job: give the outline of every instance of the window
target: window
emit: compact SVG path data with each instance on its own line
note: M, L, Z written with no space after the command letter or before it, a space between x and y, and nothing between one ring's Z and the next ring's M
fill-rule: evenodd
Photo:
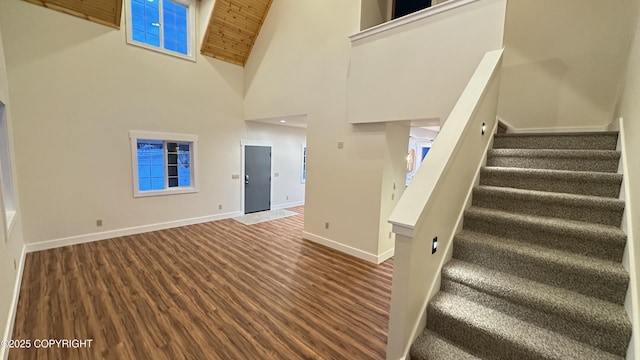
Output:
M198 136L175 134L130 131L133 169L134 196L145 196L197 192L197 186L195 173L197 155L196 148Z
M8 126L6 117L5 106L1 101L0 104L0 178L2 193L2 200L3 210L5 214L5 220L7 236L5 237L5 241L8 240L9 235L11 232L15 220L16 210L15 193L13 183L13 169L11 161L10 145L9 140Z
M195 60L195 0L126 0L127 26L127 39L128 43L180 57Z

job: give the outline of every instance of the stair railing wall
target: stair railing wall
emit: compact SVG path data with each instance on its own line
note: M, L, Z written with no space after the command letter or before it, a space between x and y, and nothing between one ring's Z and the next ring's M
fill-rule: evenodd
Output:
M471 196L472 188L476 182L497 125L497 109L503 49L498 49L485 54L447 120L426 159L400 200L390 218L396 237L387 358L393 360L405 358L414 339L426 324L426 305L439 289L440 272L443 265L451 256L451 244L455 234L461 227L463 213ZM433 240L436 236L438 240L436 253L432 254Z
M630 186L628 176L629 172L627 168L628 166L625 139L625 129L623 125L624 118L619 118L616 128L619 132L617 151L621 151L620 163L618 172L624 175L621 188L620 199L625 201L625 209L621 226L622 230L627 234L627 245L623 259L623 263L630 276L629 287L625 303L625 307L633 325L632 337L628 348L626 360L637 360L636 353L640 353L640 306L638 272L638 259L635 254L638 252L636 248L638 244L634 242L631 215L631 205L632 198L629 194L628 190Z

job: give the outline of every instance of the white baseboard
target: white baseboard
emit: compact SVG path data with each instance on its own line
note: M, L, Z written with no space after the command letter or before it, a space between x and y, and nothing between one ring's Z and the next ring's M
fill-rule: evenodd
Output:
M390 258L394 256L395 248L392 248L388 250L377 256L377 264L380 264L384 262Z
M87 234L38 242L25 245L27 252L33 252L85 243L109 239L112 238L137 234L196 224L213 221L231 218L243 215L240 211L232 212L193 218L153 224L107 231L103 232Z
M271 210L277 210L286 209L294 207L304 206L306 202L302 201L297 201L299 202L293 202L275 205L274 204L271 208Z
M608 125L604 125L600 126L573 127L551 127L529 128L520 128L510 127L509 133L563 133L586 132L595 132L608 131Z
M382 256L375 255L359 249L328 239L324 237L320 236L304 231L303 232L303 238L339 251L353 256L364 260L372 263L379 264L379 260ZM385 254L389 252L387 251Z
M610 131L611 127L611 124L600 125L596 126L570 127L547 127L525 128L519 128L506 121L506 120L498 116L497 119L508 127L507 133L544 133L565 132L569 133L576 132L591 132Z
M23 275L25 261L26 255L26 246L23 246L17 270L15 282L13 289L13 297L11 302L11 306L9 312L8 320L4 332L0 338L0 341L4 339L8 340L12 338L13 331L19 298ZM9 349L0 346L0 359L7 360L9 353Z

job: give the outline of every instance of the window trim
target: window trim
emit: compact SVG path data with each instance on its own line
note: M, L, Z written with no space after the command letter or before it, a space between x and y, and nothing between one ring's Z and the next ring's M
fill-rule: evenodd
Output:
M131 13L131 0L125 0L125 17L126 39L127 44L133 45L172 56L196 62L197 35L196 30L196 0L159 0L160 22L160 42L161 46L158 47L134 40L133 37ZM163 22L163 13L162 9L164 1L172 1L187 7L188 33L187 35L188 39L188 54L186 55L180 53L165 49L163 42L164 35Z
M198 153L197 149L198 139L197 135L155 132L131 130L129 133L131 148L132 163L133 197L142 197L191 193L195 193L199 192L198 170ZM192 144L190 149L192 162L191 165L192 170L190 187L180 187L166 188L163 190L158 190L140 191L139 188L137 145L138 140L159 140L165 142L188 142Z

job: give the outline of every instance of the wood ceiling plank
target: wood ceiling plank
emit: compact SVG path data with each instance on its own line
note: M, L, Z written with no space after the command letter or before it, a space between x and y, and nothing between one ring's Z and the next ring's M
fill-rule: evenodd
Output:
M122 0L93 0L89 1L71 0L23 0L27 2L71 15L114 28L119 29L122 9Z
M202 43L201 53L216 58L244 66L254 44L265 17L271 4L271 0L217 0L212 11L206 33Z

